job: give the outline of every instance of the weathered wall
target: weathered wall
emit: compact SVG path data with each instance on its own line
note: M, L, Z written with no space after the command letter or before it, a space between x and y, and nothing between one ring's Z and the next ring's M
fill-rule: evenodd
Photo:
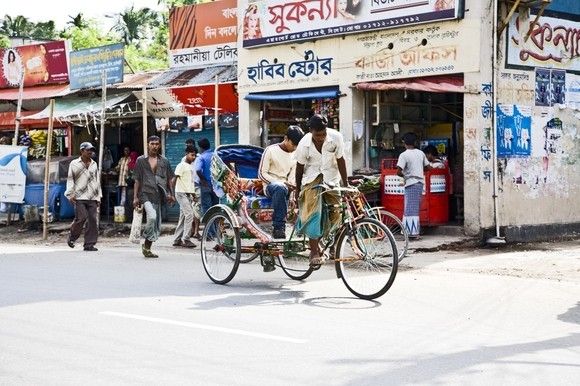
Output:
M524 41L525 27L531 21L523 16L518 20L515 14L507 33L502 36L500 60L502 67L499 77L498 91L499 113L498 136L501 225L510 227L526 225L580 223L580 136L578 130L580 126L580 104L577 96L580 89L580 77L572 72L580 72L580 54L577 40L580 33L580 22L560 19L553 17L547 18L541 17L529 40ZM510 45L505 40L507 35ZM563 92L564 83L567 91Z

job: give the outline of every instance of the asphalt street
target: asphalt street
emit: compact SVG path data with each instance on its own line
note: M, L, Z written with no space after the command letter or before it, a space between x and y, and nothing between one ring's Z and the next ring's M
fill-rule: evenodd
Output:
M3 242L0 248L0 385L157 384L234 385L404 385L409 384L514 385L577 384L580 373L580 244L570 243L552 250L504 253L450 252L415 254L405 261L390 292L375 301L356 300L336 277L332 266L324 267L305 282L292 281L279 269L265 274L257 262L242 265L233 281L227 286L214 285L206 276L197 250L170 248L171 238L165 236L157 246L160 259L143 259L137 246L119 240L100 244L98 253L67 248L65 244L41 245Z

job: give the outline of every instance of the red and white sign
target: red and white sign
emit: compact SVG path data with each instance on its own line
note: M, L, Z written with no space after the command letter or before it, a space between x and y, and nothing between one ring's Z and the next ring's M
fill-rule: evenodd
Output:
M205 115L206 113L213 114L215 106L215 85L204 85L202 86L193 86L151 90L147 91L148 111L151 116L159 118L164 117L177 117L197 115ZM238 111L237 83L227 83L218 85L218 105L219 113L230 113Z

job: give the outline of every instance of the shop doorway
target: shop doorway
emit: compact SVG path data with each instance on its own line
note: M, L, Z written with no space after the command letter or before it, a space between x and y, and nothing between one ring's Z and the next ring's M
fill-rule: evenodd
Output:
M396 168L396 159L405 149L402 143L402 136L408 132L414 132L419 139L418 144L422 150L429 146L434 146L437 150L440 158L448 169L449 178L446 183L448 211L446 218L449 224L463 224L463 99L463 94L449 92L443 93L407 90L378 90L367 92L368 119L370 123L366 143L367 153L366 165L375 170L381 170L387 167Z

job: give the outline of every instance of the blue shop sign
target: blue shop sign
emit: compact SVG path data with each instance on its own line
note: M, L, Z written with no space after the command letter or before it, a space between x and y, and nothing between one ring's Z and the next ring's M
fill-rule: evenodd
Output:
M98 87L102 85L102 72L106 71L106 85L114 84L123 82L124 52L124 44L114 44L110 45L70 52L70 72L69 77L71 90Z

